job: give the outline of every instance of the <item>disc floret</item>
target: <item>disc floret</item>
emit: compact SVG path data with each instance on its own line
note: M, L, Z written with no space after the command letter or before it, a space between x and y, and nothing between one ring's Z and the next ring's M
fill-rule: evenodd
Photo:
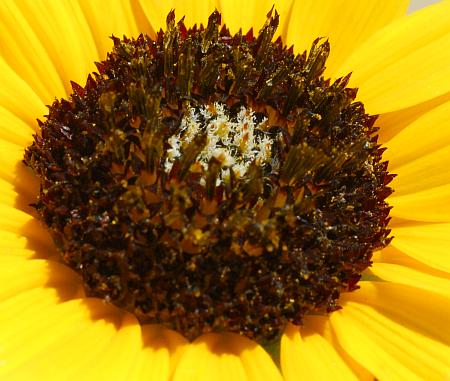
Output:
M206 133L206 142L204 147L197 157L194 165L201 166L206 173L209 163L213 158L219 162L221 170L216 181L217 185L222 181L230 182L231 172L238 180L244 176L252 163L258 166L270 163L274 141L270 134L264 129L267 117L258 122L256 114L243 106L232 119L225 105L216 102L208 107L201 106L198 110L189 106L188 112L181 121L178 134L171 136L168 140L170 147L167 152L167 158L165 164L165 168L167 172L171 170L174 161L182 156L181 147L191 143L195 137L201 133Z

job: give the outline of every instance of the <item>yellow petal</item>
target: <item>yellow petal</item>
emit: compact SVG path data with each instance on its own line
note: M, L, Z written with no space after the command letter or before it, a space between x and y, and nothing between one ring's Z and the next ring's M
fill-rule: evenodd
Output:
M170 376L187 344L187 340L177 333L161 327L157 325L142 325L142 347L134 360L134 366L129 375L129 380L137 380L160 381L169 380Z
M349 354L364 365L379 379L400 380L438 380L443 379L450 371L450 348L441 341L443 334L437 331L445 330L447 326L446 320L450 311L449 299L437 295L406 286L384 283L367 287L365 282L362 286L362 290L344 298L343 310L335 312L330 315L330 320L338 340Z
M269 355L258 344L236 334L223 334L211 334L203 335L187 347L180 360L175 370L173 381L204 381L234 380L238 381L269 380L283 380L275 365Z
M74 1L68 0L41 2L23 0L16 2L25 23L31 28L35 35L29 34L33 40L22 47L28 61L34 66L48 67L46 62L35 65L36 59L29 50L37 39L45 50L58 74L67 94L72 93L70 80L84 85L87 75L95 69L94 62L100 59L87 21L78 3ZM59 90L50 94L58 97L66 95ZM40 76L40 80L45 83L48 79L44 76ZM11 27L17 36L17 32L13 23Z
M61 296L56 288L42 286L38 286L13 295L10 298L0 301L0 321L2 328L6 325L11 324L14 319L22 319L22 316L34 314L41 310L47 309L61 302ZM6 332L6 331L0 330L2 338Z
M78 290L81 284L81 280L77 274L66 266L52 261L44 260L28 260L26 261L2 256L0 260L2 266L0 270L0 278L2 282L2 286L0 289L0 300L5 300L18 294L32 289L46 286L61 289L61 295L69 293L73 293L74 290Z
M31 214L33 211L29 204L35 201L38 188L36 178L31 174L31 170L25 167L21 161L23 154L23 149L15 144L0 140L0 186L3 185L4 192L0 199L4 202L0 202L0 233L20 236L21 240L26 239L26 247L22 247L39 253L36 257L45 257L52 256L55 252L53 242L48 232L41 223ZM8 245L4 247L16 247ZM27 256L32 253L26 252Z
M6 379L11 380L39 379L47 380L75 379L76 370L82 372L83 377L77 379L87 379L93 367L104 359L114 360L109 364L113 370L122 359L115 358L119 355L128 356L122 351L116 351L113 358L109 357L111 350L115 350L120 344L131 344L133 337L137 343L139 339L139 326L131 315L119 313L118 309L105 305L101 300L87 299L78 299L44 308L31 314L25 313L4 328L17 333L8 336L3 340L5 357L4 361L6 365L0 370L7 374ZM134 322L138 334L131 332L128 328ZM131 356L133 347L122 347L129 350ZM97 380L106 380L107 378L101 377ZM118 380L122 378L117 377L112 379Z
M19 166L23 166L22 161L24 153L24 147L4 140L0 139L0 177L14 184L16 177L16 170Z
M0 245L2 254L16 257L16 259L49 259L60 260L54 243L49 234L37 220L33 219L18 229L10 229L11 231L0 229L0 238L2 241Z
M351 52L376 31L397 18L405 14L409 2L404 0L398 1L380 2L376 0L355 0L339 1L317 0L294 1L291 17L288 28L287 39L288 45L293 44L298 53L310 48L313 41L318 37L324 37L329 39L331 46L331 50L327 65L327 75L333 75L342 62ZM352 68L343 75L345 75L358 68Z
M185 23L187 27L191 27L195 24L199 25L201 23L206 26L209 15L218 7L216 1L212 0L169 0L164 2L153 0L139 0L140 5L151 25L153 31L157 32L161 29L166 30L166 18L171 9L175 9L176 22L185 16Z
M381 279L396 283L408 285L425 290L442 294L443 295L450 296L450 279L447 279L429 275L417 270L395 264L381 263L375 263L370 267L370 271Z
M32 215L35 213L35 209L29 205L35 200L35 196L31 198L21 193L20 189L17 189L16 185L13 184L5 180L0 178L0 187L1 191L0 196L0 205L3 205L7 207L13 207L19 210ZM29 184L29 188L33 188L35 184ZM38 186L35 187L38 189Z
M166 18L171 9L174 9L174 4L173 0L164 1L164 2L153 0L139 0L139 4L148 20L154 32L157 32L161 29L166 30ZM183 16L180 10L176 9L176 20L179 20Z
M391 216L410 220L432 222L450 222L450 184L446 184L438 187L415 193L398 196L392 195L388 200L389 203L393 208L391 212Z
M28 239L30 249L34 246L41 247L49 247L52 241L48 232L39 221L29 214L13 207L2 205L0 205L0 231L2 230L14 233L19 233Z
M14 207L16 202L16 198L18 197L18 194L13 184L3 179L0 179L0 187L1 191L0 196L0 204L11 207Z
M321 334L320 324L322 319L318 317L310 317L305 323L303 327L288 326L281 340L281 363L284 379L287 381L298 381L301 374L301 379L315 381L330 379L338 381L359 380L348 366L330 342L325 339Z
M21 259L33 258L48 258L56 256L55 246L49 234L42 224L33 215L35 211L29 205L34 199L26 196L16 189L16 186L0 178L0 188L2 191L0 194L0 253L4 255L11 255ZM33 187L33 183L27 184L29 189Z
M132 9L136 9L136 15L141 10L134 8L140 4L136 1L132 2L127 2L120 0L115 0L106 2L86 0L78 0L84 14L88 23L96 45L99 56L102 60L106 58L106 54L112 50L113 43L111 39L111 35L121 38L125 35L130 38L136 37L141 33L151 33L149 29L145 30L143 25L140 29Z
M15 144L2 139L0 139L0 178L12 184L19 196L16 201L16 205L22 209L27 209L25 206L34 201L39 191L39 182L37 178L33 173L31 169L25 166L22 161L24 156L24 147Z
M46 258L45 252L41 252L41 250L38 252L30 247L27 238L19 234L14 233L0 230L0 255L5 256L12 256L18 259L45 258Z
M29 238L25 237L19 233L9 232L4 230L0 230L0 254L3 258L19 260L40 259L46 259L59 260L59 257L54 246L51 242L46 242L44 243L31 240Z
M118 380L128 381L133 368L135 359L138 355L141 349L141 331L139 323L133 315L126 313L123 318L120 325L115 323L117 331L113 339L106 348L104 348L98 356L90 357L84 366L80 367L77 372L70 375L70 380L103 381ZM112 316L117 319L116 315L121 311L116 309L116 313ZM106 305L100 300L96 300L96 303Z
M191 26L194 24L202 24L206 27L208 20L208 18L213 11L218 8L218 2L214 0L173 0L173 6L176 11L176 15L180 18L185 16L185 21L187 26Z
M31 223L34 219L34 217L22 211L17 209L12 206L6 205L0 205L0 229L8 231L17 232L20 228L28 223Z
M72 374L86 363L88 358L97 358L101 357L103 352L110 343L114 334L114 328L105 324L91 323L79 328L82 333L60 339L48 345L37 353L32 355L24 361L24 363L9 371L5 377L11 381L15 380L20 381L28 379L41 380L70 380ZM56 368L54 364L59 364Z
M51 238L48 233L39 222L28 214L10 207L0 205L0 224L3 228L0 228L0 246L1 254L14 256L22 259L33 258L49 258L55 256L56 250ZM10 223L18 221L10 221L9 218L16 218L20 222L24 225L15 225ZM2 180L0 186L3 186Z
M450 224L422 224L424 225L394 227L393 232L394 238L391 245L397 248L409 256L429 266L443 271L450 272L450 263L448 255L450 244Z
M429 266L407 255L397 248L390 244L389 246L380 251L373 253L372 260L374 263L385 264L392 264L397 265L418 271L418 272L439 278L450 279L450 273L443 271L437 269Z
M19 74L10 67L2 56L0 56L0 106L22 120L24 122L33 129L37 128L36 118L39 118L46 113L47 109L45 108L44 104L35 91L31 85L22 79Z
M406 285L397 284L388 282L382 282L360 281L361 289L354 292L342 294L340 300L342 303L344 313L347 302L353 302L372 307L394 322L400 324L405 328L416 333L430 338L435 341L446 345L450 347L450 331L444 328L447 324L450 308L449 298L445 296Z
M47 49L45 38L40 39L36 34L32 27L27 20L27 15L19 8L20 4L18 1L2 1L0 4L0 32L2 36L0 43L2 57L31 87L41 99L41 101L47 103L51 102L54 96L63 96L65 92L56 64L52 59ZM29 17L36 17L49 24L47 15L29 15Z
M450 183L450 166L447 164L450 157L450 145L440 149L429 153L396 168L393 172L399 175L389 184L395 191L395 195L413 194L421 191L445 185Z
M450 2L442 1L394 22L376 33L351 55L339 69L341 75L353 72L350 85L359 88L358 96L364 103L368 111L373 114L378 114L406 108L437 97L448 92L450 84L450 66L442 63L449 62L450 58L450 25L448 21L450 14Z
M387 143L388 149L383 156L383 159L389 160L390 168L394 171L399 167L411 161L427 155L429 153L441 149L450 144L450 122L448 116L450 112L450 101L434 108L417 119L400 132Z
M6 108L0 104L0 138L15 144L22 146L27 146L31 143L32 139L32 135L34 132L30 125L25 122L20 118Z
M434 108L438 107L443 104L450 101L450 92L446 93L446 94L404 109L386 113L379 116L376 122L376 126L380 128L378 132L380 143L384 144L390 141L394 136L414 122L419 118L428 112L432 112Z
M249 0L244 2L237 0L219 0L220 12L221 10L223 18L222 22L229 28L231 33L237 33L241 28L244 35L252 27L255 37L268 18L266 16L272 7L280 14L280 23L277 31L277 35L283 35L284 42L285 40L287 26L289 22L292 2L281 0L274 1L266 0Z
M3 249L8 247L20 249L24 249L27 248L28 242L27 238L18 233L10 232L4 230L0 230L0 247Z

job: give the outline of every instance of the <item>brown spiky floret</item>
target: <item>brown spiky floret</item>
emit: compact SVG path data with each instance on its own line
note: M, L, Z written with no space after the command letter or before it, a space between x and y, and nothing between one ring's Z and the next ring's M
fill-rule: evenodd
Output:
M207 27L186 28L183 21L176 23L173 11L167 17L167 31L159 32L154 40L143 34L136 39L114 39L114 48L83 87L74 83L71 98L54 102L33 143L25 152L25 162L40 176L41 188L36 209L50 230L64 261L82 275L87 294L103 298L134 313L143 322L159 323L177 330L190 339L208 331L232 331L260 341L277 338L287 323L300 324L306 313L336 309L340 291L355 289L361 273L370 265L372 252L388 244L388 206L384 200L392 192L387 186L392 178L381 158L382 150L377 143L375 117L366 115L362 104L354 101L356 90L346 87L349 77L331 81L322 76L329 50L329 42L316 40L308 54L296 55L279 40L273 41L279 15L270 15L257 37L252 33L231 35L225 27L221 27L218 11L211 15ZM171 135L178 134L182 118L187 111L216 103L224 104L232 117L244 105L261 118L268 118L267 132L275 136L271 154L279 161L279 167L251 165L246 175L241 178L231 175L229 182L216 181L221 164L212 158L206 171L193 165L207 138L203 132L182 148L182 154L168 172L164 167Z

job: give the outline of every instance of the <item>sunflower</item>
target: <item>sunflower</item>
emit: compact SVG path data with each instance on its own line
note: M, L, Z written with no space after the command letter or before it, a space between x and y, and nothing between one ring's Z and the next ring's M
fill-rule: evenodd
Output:
M123 380L326 380L330 379L441 380L450 377L450 336L448 326L450 290L448 248L450 244L450 134L447 129L450 106L450 1L444 1L407 16L408 1L298 1L274 2L281 19L276 33L273 13L265 20L273 1L179 1L155 2L150 0L110 1L107 6L97 0L51 1L4 0L0 4L1 51L0 106L0 198L1 276L0 301L0 378L7 380ZM48 125L35 120L49 113L45 105L51 103L49 120L64 106L54 98L81 99L93 81L100 84L100 74L84 87L75 84L85 82L89 73L105 70L107 53L112 51L112 36L138 37L141 32L157 42L161 27L170 38L173 10L185 19L178 27L217 21L218 11L232 35L252 28L275 32L266 39L267 47L280 36L286 47L280 56L311 49L308 57L319 57L330 46L325 72L320 68L314 82L364 103L366 113L377 116L378 142L387 148L382 157L389 162L389 172L397 175L393 180L384 167L368 172L387 183L378 189L382 220L372 258L364 257L362 278L356 290L341 293L337 301L330 290L325 304L330 313L318 311L304 315L300 324L284 324L280 339L274 341L269 328L260 336L216 331L202 334L189 318L181 321L180 327L154 324L150 315L130 313L129 303L109 303L111 296L102 291L115 289L108 282L102 282L86 297L84 262L76 262L77 273L61 262L61 243L41 223L50 212L43 213L35 197L46 188L23 163L24 152ZM239 133L242 124L252 125L259 135L255 151L244 151L251 155L275 145L259 114L272 115L273 111L257 110L256 101L227 114L228 104L217 102L207 108L188 103L187 112L176 119L178 125L195 127L200 118L204 124L220 124ZM207 160L199 161L197 171L208 171L205 190L221 180L225 187L240 170L245 178L252 171L243 152L240 158L245 167L231 167L228 175L216 168L203 143L188 144L189 131L169 141L173 158L167 156L165 166L184 168L178 161L180 143ZM337 169L339 156L333 157L334 167L327 167L319 149L304 144L294 152L314 157L322 168ZM258 243L267 237L255 237L242 246L255 264L262 255ZM360 111L358 117L368 132L360 152L370 143L374 119ZM135 40L114 38L115 52L122 48L125 53L145 39ZM195 252L204 233L194 230L182 250ZM115 103L115 92L101 94L98 103L105 114ZM387 236L384 198L390 193L387 184L395 191L388 198L392 242ZM345 285L352 290L357 279L351 271L345 273ZM280 169L286 183L291 182L286 165ZM307 191L299 189L295 195L303 201ZM222 143L219 159L234 160L224 153ZM373 144L372 155L382 154L378 145ZM29 166L33 161L30 154L24 158ZM136 86L130 96L141 96ZM244 37L252 42L253 32ZM254 192L249 186L242 193ZM229 321L222 327L233 327ZM358 88L357 96L350 88ZM130 123L140 125L135 118Z

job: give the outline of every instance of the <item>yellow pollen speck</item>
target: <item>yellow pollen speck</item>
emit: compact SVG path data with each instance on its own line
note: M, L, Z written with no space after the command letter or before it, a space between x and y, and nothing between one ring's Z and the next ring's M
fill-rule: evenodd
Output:
M203 233L201 229L195 229L193 232L193 234L196 240L199 241L202 239L203 235Z

